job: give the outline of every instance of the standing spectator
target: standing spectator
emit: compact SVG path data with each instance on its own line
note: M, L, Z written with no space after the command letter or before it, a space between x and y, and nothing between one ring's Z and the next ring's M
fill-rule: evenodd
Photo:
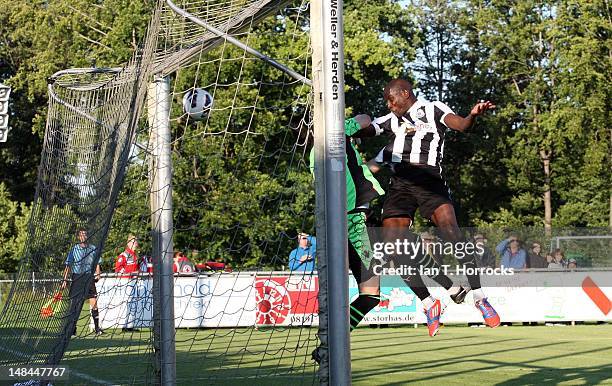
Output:
M136 252L138 245L138 241L136 237L131 233L128 237L127 242L126 249L121 253L117 256L115 266L115 273L126 274L119 277L123 278L129 278L133 276L136 276L139 270L139 258Z
M547 268L548 264L545 258L542 256L541 251L542 251L540 243L536 242L533 242L529 251L527 261L527 268Z
M497 245L496 250L501 256L501 267L517 269L526 269L526 264L527 254L525 250L521 246L519 238L515 235L511 235L508 239L502 241Z
M486 245L488 241L483 234L477 232L474 236L474 242L476 246L476 260L478 267L491 268L495 268L496 264L496 258L491 249ZM482 251L482 253L478 252Z
M196 272L195 267L191 261L181 252L175 252L173 259L173 273L179 273L190 274Z
M552 258L553 256L553 261L548 264L548 268L551 269L562 269L566 267L566 264L563 251L561 249L557 248L553 253Z
M83 302L82 297L84 294L89 301L90 310L94 323L96 335L101 335L103 332L99 325L99 313L97 305L97 292L95 283L99 281L101 272L99 263L97 260L97 254L96 247L88 243L88 232L84 228L80 228L76 231L79 242L72 247L65 261L65 267L62 285L62 289L66 287L70 276L69 301L70 299L69 323L68 327L71 327L72 336L76 335L76 324L82 308Z
M149 255L144 255L140 257L139 268L140 272L145 272L151 274L153 271L153 266L152 259Z
M304 233L298 233L298 247L291 251L289 258L289 267L290 271L302 271L306 273L312 273L315 269L316 242L314 237Z

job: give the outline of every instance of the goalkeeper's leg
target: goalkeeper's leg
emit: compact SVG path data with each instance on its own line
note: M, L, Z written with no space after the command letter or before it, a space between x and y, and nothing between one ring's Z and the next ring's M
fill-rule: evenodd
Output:
M380 277L374 274L372 265L376 262L372 259L372 254L370 242L367 230L365 213L359 212L357 213L352 213L347 216L348 224L348 235L349 267L358 284L359 292L359 296L350 304L349 323L351 332L355 329L369 311L370 311L380 303ZM319 364L321 360L321 351L319 346L312 352L312 358Z
M347 217L348 230L349 267L359 287L359 296L350 304L350 323L351 331L355 329L368 312L378 305L380 300L380 277L374 274L373 269L374 260L366 224L366 216L364 212L349 213Z

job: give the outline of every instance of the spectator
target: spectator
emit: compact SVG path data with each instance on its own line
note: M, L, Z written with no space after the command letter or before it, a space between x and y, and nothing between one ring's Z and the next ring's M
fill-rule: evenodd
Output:
M548 263L541 253L541 245L537 242L533 242L530 250L528 254L527 263L527 268L548 268Z
M151 273L153 272L153 266L152 257L147 255L142 255L140 261L139 268L140 272L144 272Z
M191 261L181 252L177 251L173 257L173 272L181 274L190 274L196 272L195 267Z
M548 268L551 269L562 269L566 267L566 263L564 258L564 254L562 250L558 248L552 253L553 261L548 264Z
M548 268L548 265L554 261L553 255L549 253L550 254L546 254L546 259L545 257L547 266Z
M476 246L476 262L479 267L485 267L495 268L496 264L496 260L495 256L489 247L486 245L488 241L483 234L477 232L474 236L474 242ZM482 251L482 253L478 252Z
M289 258L289 269L292 271L302 271L306 273L312 273L315 269L316 241L314 237L304 233L298 233L298 247L291 251Z
M526 264L527 254L525 250L521 246L519 238L515 235L511 235L508 239L502 241L498 244L496 248L497 252L501 254L501 267L517 269L526 269Z
M576 259L572 258L571 257L568 261L567 268L570 269L576 269L577 267L577 263Z
M134 276L138 273L139 269L139 259L136 251L138 247L138 241L136 237L131 233L128 237L127 242L126 249L121 253L117 256L114 271L117 273L126 274L119 276L123 278L128 278Z

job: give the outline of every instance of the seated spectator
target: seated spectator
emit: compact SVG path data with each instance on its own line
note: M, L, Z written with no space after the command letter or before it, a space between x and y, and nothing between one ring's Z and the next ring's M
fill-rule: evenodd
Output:
M487 245L488 240L486 239L484 235L480 233L476 233L474 236L474 243L476 246L476 262L479 267L486 267L495 268L496 264L496 260L495 256L491 250Z
M531 248L528 254L527 263L527 268L548 268L548 263L541 253L542 251L540 243L536 242L531 243Z
M121 253L117 256L114 271L117 273L126 274L119 276L123 278L128 278L137 274L139 270L139 259L136 251L138 247L138 241L136 237L131 233L128 237L127 242L126 249Z
M173 272L182 274L183 273L190 274L196 272L195 267L191 261L181 252L175 252L173 259Z
M302 271L306 273L312 273L315 269L316 241L314 237L304 233L298 233L298 247L291 251L289 258L289 267L290 271Z
M576 259L572 258L571 257L568 261L567 268L570 269L576 269L577 267L577 263Z
M497 245L496 250L501 256L501 267L517 269L526 269L526 264L527 254L525 250L521 248L521 244L519 239L516 235L512 235L507 239L502 241Z
M566 267L566 263L564 258L564 254L562 250L558 248L552 253L553 260L548 266L549 269L562 269Z

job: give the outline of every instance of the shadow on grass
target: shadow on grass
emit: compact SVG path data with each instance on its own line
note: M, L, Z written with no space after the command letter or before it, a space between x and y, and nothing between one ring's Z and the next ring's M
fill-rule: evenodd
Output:
M503 382L496 383L496 386L511 386L516 385L539 384L551 385L570 382L589 385L608 384L612 383L612 365L607 365L602 367L595 366L591 367L576 367L569 369L565 368L557 369L545 367L539 367L533 368L534 371Z
M417 382L425 384L441 384L452 380L456 383L479 383L483 385L496 385L500 386L546 384L557 384L563 382L572 382L584 384L597 384L612 380L612 364L604 364L600 366L565 368L550 367L536 364L536 362L563 359L578 358L582 355L610 352L611 347L603 347L580 351L571 346L571 339L545 344L522 344L495 350L496 344L513 341L521 342L521 339L507 339L492 341L481 341L468 345L437 347L437 343L426 345L421 350L418 346L411 348L405 364L391 366L387 365L371 370L358 370L353 372L353 380L362 382L376 377L376 385L399 386L410 382ZM540 350L540 354L536 354L529 361L499 360L492 360L485 358L515 352L521 353L530 350ZM477 353L456 355L458 349L479 345L485 346L483 350ZM566 349L568 352L557 355L547 355L541 350L546 348ZM388 379L396 377L396 373L404 373L405 381L380 381L381 377ZM441 359L435 359L428 353L443 353L450 348L452 353ZM499 381L500 373L505 380ZM514 379L515 371L520 375ZM562 360L560 363L568 364Z

